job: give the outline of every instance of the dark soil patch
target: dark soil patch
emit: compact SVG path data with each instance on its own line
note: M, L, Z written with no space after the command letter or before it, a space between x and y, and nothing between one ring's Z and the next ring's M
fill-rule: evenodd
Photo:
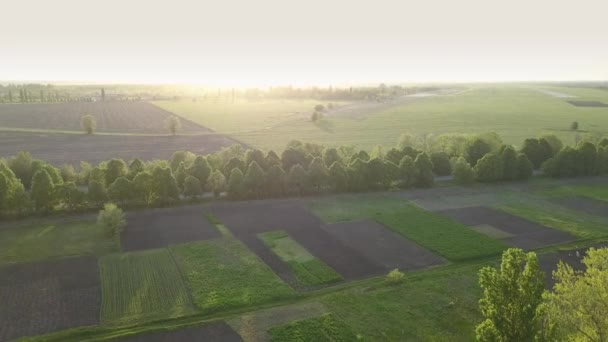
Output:
M6 104L0 104L0 126L5 127L35 129L67 130L82 131L80 120L83 115L89 114L95 117L97 125L97 131L102 132L147 133L169 133L164 121L173 114L148 102L136 101L110 101L108 102L86 102L52 103ZM181 132L194 133L209 132L209 130L189 120L181 119Z
M567 102L575 106L580 107L608 107L608 104L603 103L598 101L579 101L571 100Z
M173 331L163 332L141 335L119 340L125 342L176 342L211 341L234 342L243 341L239 335L228 325L224 322L220 322L216 323L213 323L202 326L191 327Z
M280 276L288 282L293 281L293 276L287 265L276 256L256 235L263 232L277 230L284 230L295 240L313 255L335 270L346 280L358 279L376 275L384 271L384 267L369 259L330 234L322 227L324 223L306 209L296 203L285 201L267 201L259 203L248 202L214 205L211 209L236 237L242 241L263 260Z
M508 244L525 249L532 249L559 244L575 240L576 238L570 234L552 229L526 219L512 215L502 211L486 207L467 207L469 208L451 209L439 212L463 224L471 226L476 226L485 224L490 225L514 236L500 239Z
M199 135L158 136L112 135L99 135L40 133L6 132L0 132L0 157L4 158L14 155L20 151L29 151L36 158L45 160L57 166L65 164L79 165L80 161L84 161L94 164L114 158L121 158L128 161L138 157L143 160L164 159L169 159L175 151L184 150L199 154L207 154L238 143L240 143L224 135L212 133Z
M217 238L221 236L217 229L204 217L202 207L200 206L183 206L185 207L166 208L131 212L127 212L127 225L121 235L122 251L129 251L151 249L165 247L171 244L176 244L208 239Z
M557 266L560 260L569 265L576 270L584 270L585 266L582 262L582 260L586 254L588 248L581 248L583 249L578 249L566 251L561 251L545 254L539 256L539 262L541 270L545 273L545 279L546 287L550 289L555 285L555 281L552 276L553 271L557 270ZM596 248L600 248L608 246L606 243L602 243L592 246Z
M101 299L99 272L97 260L93 257L79 257L48 262L17 265L0 269L0 341L6 341L25 336L34 336L74 327L94 325L98 325Z
M348 246L353 248L360 252L365 256L376 263L384 266L385 270L391 270L397 268L401 270L406 270L419 269L441 264L446 262L445 260L413 242L386 228L380 224L372 220L364 220L356 222L349 222L325 225L323 228Z
M572 197L554 199L553 202L568 208L594 215L599 216L608 217L608 202L603 201L591 198L580 196Z

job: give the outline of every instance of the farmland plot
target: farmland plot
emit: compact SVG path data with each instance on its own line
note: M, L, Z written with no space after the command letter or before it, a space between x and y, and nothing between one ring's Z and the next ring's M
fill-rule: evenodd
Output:
M164 249L110 255L100 259L102 286L101 323L107 325L129 325L149 321L177 317L193 313L194 309L180 273L168 250Z
M239 335L229 326L223 322L218 322L199 326L195 326L173 331L146 334L119 340L121 342L181 342L204 341L211 341L234 342L242 341Z

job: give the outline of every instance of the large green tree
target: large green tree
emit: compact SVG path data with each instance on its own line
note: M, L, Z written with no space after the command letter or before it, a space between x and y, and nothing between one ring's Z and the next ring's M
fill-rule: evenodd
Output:
M32 183L31 198L34 203L36 210L42 211L46 211L52 209L55 197L54 189L55 187L51 177L45 169L43 169L36 172L33 178Z
M249 165L247 171L245 175L244 183L246 188L257 198L259 198L265 184L265 174L264 170L260 167L256 161L252 161Z
M418 175L416 185L423 187L429 187L433 185L434 181L433 169L433 165L430 159L426 153L422 152L416 158L414 162L418 171Z
M492 267L485 267L480 271L479 278L480 285L483 291L483 295L479 302L480 309L484 319L476 328L477 341L500 342L518 342L535 341L536 337L544 336L541 328L542 310L537 310L542 302L542 296L544 288L544 275L540 269L538 258L534 252L526 253L522 249L510 248L503 253L500 269Z
M243 173L240 169L235 167L230 173L228 184L228 191L230 196L234 198L238 198L242 196L244 192L244 177Z

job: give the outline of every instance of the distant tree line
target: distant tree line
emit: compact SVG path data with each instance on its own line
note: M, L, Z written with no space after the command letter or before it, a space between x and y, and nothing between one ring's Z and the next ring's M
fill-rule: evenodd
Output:
M44 161L35 159L27 152L21 152L9 159L0 161L0 213L16 215L57 210L72 211L99 207L109 200L121 205L161 206L187 200L197 200L207 191L217 197L224 193L229 199L255 199L340 192L357 192L432 187L436 177L452 175L455 183L466 185L475 182L489 182L523 180L528 179L537 168L550 177L569 177L608 174L608 138L597 142L583 141L575 147L563 147L561 141L554 136L526 139L519 150L504 144L496 133L474 135L449 134L431 138L419 138L406 134L401 136L397 145L387 150L378 145L372 151L356 150L353 146L327 147L318 144L291 141L280 155L272 151L266 153L257 149L245 150L239 144L205 156L177 150L169 160L157 160L146 162L136 159L128 163L120 159L114 159L94 165L82 162L78 171L70 164L57 168Z

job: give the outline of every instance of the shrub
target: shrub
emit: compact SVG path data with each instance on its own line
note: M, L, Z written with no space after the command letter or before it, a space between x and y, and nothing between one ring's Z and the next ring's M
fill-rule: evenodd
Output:
M191 176L186 176L183 184L184 192L183 190L183 195L191 199L193 199L201 195L202 193L201 185L199 180L195 177Z
M433 185L434 180L433 171L432 172L433 166L427 154L423 152L416 157L414 162L418 171L418 175L416 184L422 187L429 187Z
M386 283L393 285L398 284L403 282L405 278L405 274L397 269L393 269L387 274L386 279Z
M85 132L85 133L90 135L94 133L96 128L96 122L95 118L91 115L87 114L81 117L81 126Z
M451 166L448 154L444 152L433 152L430 156L433 167L433 173L438 176L446 176L451 174Z
M103 227L106 232L109 236L118 237L122 229L126 224L125 216L122 210L116 204L110 203L106 203L101 211L100 209L97 219L97 224Z
M489 153L479 160L477 164L474 168L478 181L483 182L492 182L501 180L503 177L503 167L501 158L497 154Z
M454 182L458 184L465 185L469 185L473 183L475 179L475 173L473 169L464 157L460 157L454 162L453 171Z
M166 119L166 126L172 135L176 135L178 130L181 128L181 123L180 119L176 116L172 115Z
M220 194L220 193L224 191L226 186L226 179L224 175L218 170L214 170L210 176L209 175L208 185L210 189L213 193L216 198L218 198Z

